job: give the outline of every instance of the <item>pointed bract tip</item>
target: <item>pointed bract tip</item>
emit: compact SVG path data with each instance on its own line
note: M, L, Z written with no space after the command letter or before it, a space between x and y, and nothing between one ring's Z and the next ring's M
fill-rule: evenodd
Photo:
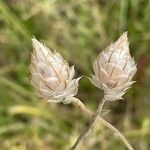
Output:
M34 37L30 39L32 40L32 45L35 44L42 44Z
M128 41L128 32L127 31L123 33L120 37L120 39L127 41Z

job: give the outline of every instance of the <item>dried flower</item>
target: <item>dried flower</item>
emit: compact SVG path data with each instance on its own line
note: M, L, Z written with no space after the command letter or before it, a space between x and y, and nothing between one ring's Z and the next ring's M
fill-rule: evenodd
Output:
M99 54L96 60L95 60L93 64L93 68L95 75L92 75L92 79L90 79L93 84L97 87L104 90L104 96L106 100L113 101L118 99L122 99L122 97L125 93L130 87L134 82L135 81L131 81L137 69L134 61L129 52L129 45L127 35L127 33L124 33L117 41L109 46L103 51Z
M73 77L75 73L74 66L70 67L69 66L68 64L59 53L55 52L53 52L44 45L38 41L34 38L32 40L34 50L33 51L31 58L31 67L30 65L31 73L31 82L34 87L35 88L37 93L40 97L45 99L51 102L60 102L69 103L71 102L71 98L77 94L78 88L78 83L80 78L74 79L73 78Z

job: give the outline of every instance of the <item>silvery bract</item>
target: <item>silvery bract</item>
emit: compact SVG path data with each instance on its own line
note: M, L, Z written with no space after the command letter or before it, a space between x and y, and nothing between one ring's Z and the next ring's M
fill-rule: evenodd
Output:
M51 102L62 102L67 103L71 102L71 98L77 94L78 88L78 83L80 78L74 79L73 78L73 77L75 73L74 66L70 67L69 66L68 64L59 53L55 52L53 52L44 45L38 41L34 38L35 39L32 39L33 46L33 50L34 48L31 58L31 67L30 65L31 73L31 82L34 87L35 88L38 95L42 98L47 100Z
M135 81L131 81L133 77L136 72L136 66L134 61L129 52L129 45L127 35L127 33L124 33L117 41L109 46L103 51L102 51L94 62L93 64L93 68L95 75L92 75L92 79L90 79L93 84L97 87L104 90L104 97L106 100L113 101L118 99L122 99L122 97L125 93L130 87L134 82Z

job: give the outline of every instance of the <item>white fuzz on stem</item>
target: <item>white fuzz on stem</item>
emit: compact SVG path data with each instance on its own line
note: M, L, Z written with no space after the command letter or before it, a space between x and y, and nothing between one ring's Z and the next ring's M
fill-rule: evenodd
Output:
M72 98L73 97L77 94L78 88L78 83L80 78L74 79L73 78L75 73L74 66L70 67L69 66L68 64L59 53L55 52L53 52L44 45L38 41L34 38L32 40L33 48L33 52L31 58L31 63L30 67L31 73L31 82L37 93L40 97L49 101L50 102L59 102L70 103Z
M93 64L93 68L95 75L92 75L91 82L97 87L104 90L104 96L105 100L110 101L119 100L117 99L122 99L122 97L125 93L130 87L134 82L132 79L137 70L135 63L129 52L129 45L127 36L127 32L126 32L114 43L109 46L103 51L99 54L97 58L94 62Z
M114 136L118 137L124 144L128 150L134 150L130 144L127 140L121 133L120 131L115 128L115 127L105 120L99 116L98 115L98 119L99 123L100 123L104 126L111 130L114 134ZM95 114L87 108L85 106L79 99L75 98L74 97L72 102L74 106L75 105L77 107L84 113L90 117L91 117ZM75 149L73 146L72 149L69 150L71 150Z

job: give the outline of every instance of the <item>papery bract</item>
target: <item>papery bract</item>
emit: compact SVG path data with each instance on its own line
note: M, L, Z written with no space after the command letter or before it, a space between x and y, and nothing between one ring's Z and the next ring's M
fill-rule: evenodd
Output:
M77 94L78 88L78 83L80 78L74 79L73 78L75 73L74 66L70 67L69 66L68 64L59 53L55 52L53 52L44 45L38 41L34 38L32 40L33 48L33 52L31 58L31 63L30 67L31 71L31 82L34 87L35 88L37 93L40 97L45 99L51 102L60 102L69 103L71 102L71 98Z
M122 99L122 97L125 93L130 87L134 82L132 79L137 69L134 61L129 52L129 45L127 35L127 33L124 33L117 41L109 46L103 51L99 54L97 58L94 62L93 64L93 68L95 75L92 75L91 82L97 87L104 90L104 98L107 100L111 101L119 99Z

